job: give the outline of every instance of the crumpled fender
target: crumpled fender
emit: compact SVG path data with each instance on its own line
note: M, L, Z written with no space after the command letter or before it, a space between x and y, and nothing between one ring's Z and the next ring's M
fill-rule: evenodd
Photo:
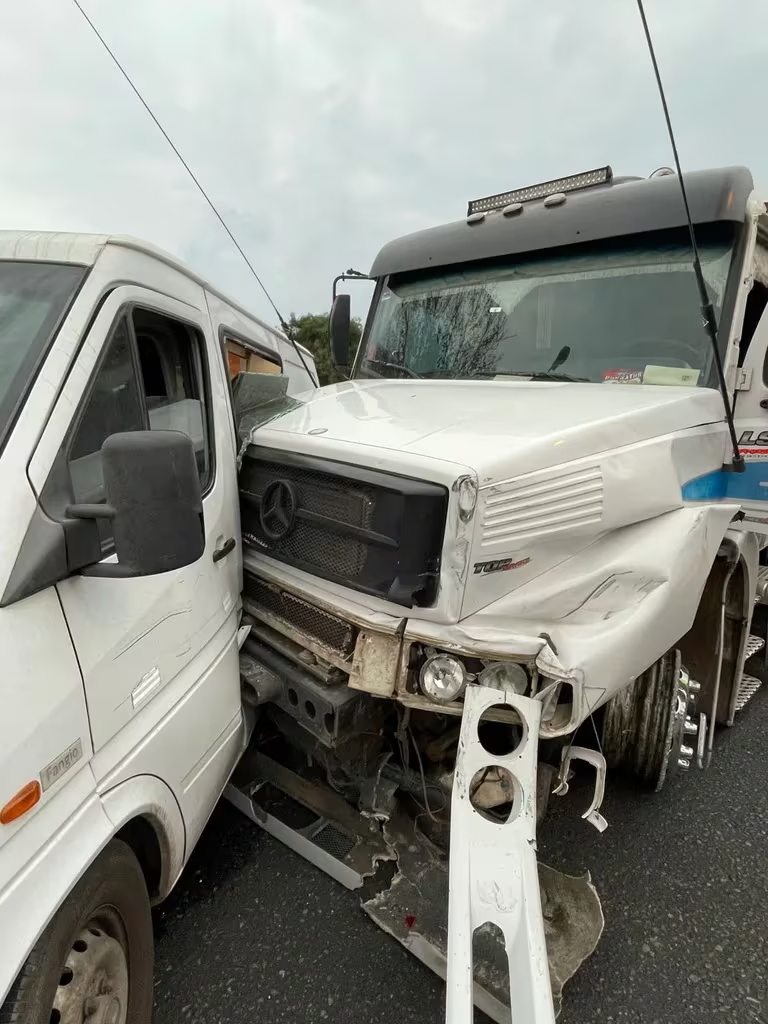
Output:
M723 537L739 508L738 504L687 506L606 534L574 556L451 627L419 625L419 635L434 632L433 642L438 646L478 647L533 657L541 674L552 679L567 680L573 684L575 707L566 732L637 677L687 632L692 624L708 574Z

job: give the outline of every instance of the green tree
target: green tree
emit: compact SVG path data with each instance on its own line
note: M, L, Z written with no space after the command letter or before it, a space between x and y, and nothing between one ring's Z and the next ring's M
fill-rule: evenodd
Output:
M328 314L306 314L298 317L292 313L288 321L288 326L294 339L312 352L316 364L320 386L337 382L345 378L338 374L331 361L330 350ZM353 357L359 343L362 331L362 322L357 318L352 318L350 336L350 357Z

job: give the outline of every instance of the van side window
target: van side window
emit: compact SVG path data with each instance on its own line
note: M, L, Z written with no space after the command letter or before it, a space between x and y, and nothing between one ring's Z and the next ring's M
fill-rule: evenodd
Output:
M69 467L75 503L91 503L104 501L100 448L107 437L113 433L143 429L145 422L133 357L127 316L123 316L117 323L107 344L106 352L83 411L75 427L68 453Z
M97 503L105 500L100 449L107 437L116 432L149 429L179 430L189 435L194 444L202 491L206 490L212 481L213 465L204 340L195 328L155 311L137 307L123 314L115 325L86 398L65 445L74 501L78 503ZM103 545L112 539L108 521L99 520L99 528Z
M270 352L260 347L245 342L224 332L223 339L226 352L229 375L232 379L240 372L250 372L280 374L282 370L282 363L278 354Z
M212 452L209 425L210 416L206 400L207 388L205 352L202 337L198 331L186 324L152 310L135 308L132 315L147 411L149 429L179 430L189 435L194 444L202 491L206 490L212 478Z

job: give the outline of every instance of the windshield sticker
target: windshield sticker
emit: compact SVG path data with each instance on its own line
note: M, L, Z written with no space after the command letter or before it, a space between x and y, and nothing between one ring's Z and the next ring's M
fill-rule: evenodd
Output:
M646 365L643 375L643 383L648 384L676 386L695 386L698 381L701 371L697 369L650 365Z
M474 563L474 574L487 574L496 572L513 570L524 566L531 562L530 556L522 559L516 560L510 558Z
M603 372L603 383L610 382L628 384L639 384L643 382L643 370L608 369Z

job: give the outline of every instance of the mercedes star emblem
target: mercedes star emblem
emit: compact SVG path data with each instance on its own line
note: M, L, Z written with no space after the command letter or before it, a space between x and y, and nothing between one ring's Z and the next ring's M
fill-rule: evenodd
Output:
M273 480L266 488L262 497L259 513L260 524L265 535L273 541L277 541L285 537L293 527L296 514L297 504L296 494L292 485L284 480Z

